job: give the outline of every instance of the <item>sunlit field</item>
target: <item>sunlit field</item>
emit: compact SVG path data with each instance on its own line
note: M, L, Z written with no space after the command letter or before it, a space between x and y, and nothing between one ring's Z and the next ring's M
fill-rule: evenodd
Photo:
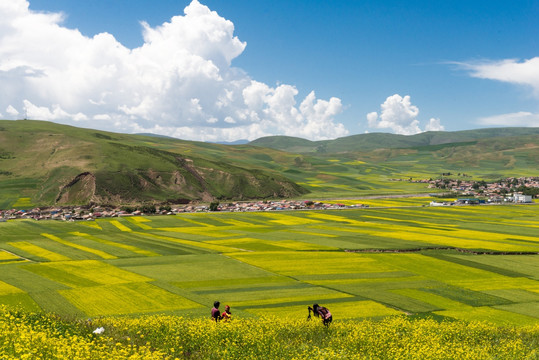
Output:
M510 334L513 327L532 329L536 348L539 319L539 212L536 206L503 205L466 207L378 207L344 210L235 213L194 213L171 216L131 217L76 222L13 220L0 224L0 303L24 313L52 313L72 319L91 319L91 327L103 323L116 332L109 335L121 344L113 351L133 351L127 338L144 316L171 315L170 321L183 321L197 327L213 326L208 319L213 302L217 300L232 307L235 324L213 329L222 337L237 335L245 325L254 332L275 331L282 337L288 327L306 326L310 334L328 346L295 348L293 356L327 358L350 338L346 331L360 332L366 327L375 332L390 332L389 328L375 329L380 320L398 322L407 328L444 325L451 332L469 330L467 321L478 322L488 332ZM318 321L306 323L307 306L317 302L329 308L334 316L330 337ZM170 338L165 345L148 345L137 339L139 355L147 351L156 356L179 356ZM483 358L512 358L497 350L480 350L484 343L471 344L470 353ZM513 334L506 345L529 356L531 347ZM395 345L378 355L407 358ZM87 341L97 347L104 338L96 338L83 326ZM132 324L119 326L114 316L130 316ZM372 338L350 346L375 346ZM365 350L361 358L376 357L378 353ZM442 348L436 358L452 358ZM217 353L214 358L235 358L230 354ZM351 358L351 347L339 356ZM403 339L409 339L418 335L403 332ZM60 340L55 335L48 334L52 343ZM4 325L11 321L6 308ZM291 354L280 346L281 354Z
M513 327L501 327L483 322L437 321L430 319L411 320L401 316L388 317L380 321L339 321L326 328L316 321L284 319L278 315L254 319L237 318L225 323L215 323L208 319L190 319L177 316L154 315L134 318L126 317L103 317L82 321L65 320L56 316L13 311L0 307L0 358L85 359L313 359L507 359L534 359L538 357L537 342L539 338L539 326Z
M238 213L196 213L171 216L131 217L82 222L67 222L16 220L0 224L0 299L2 303L84 317L117 314L170 313L196 317L206 313L215 299L231 305L238 316L249 317L277 313L293 319L303 315L295 310L317 301L337 310L335 318L376 318L396 314L436 315L453 319L463 318L492 321L496 323L535 324L539 316L539 267L535 259L539 251L539 217L536 205L525 206L491 206L436 208L424 207L355 209L351 210ZM360 311L366 304L377 304L374 311ZM342 315L337 314L342 303Z

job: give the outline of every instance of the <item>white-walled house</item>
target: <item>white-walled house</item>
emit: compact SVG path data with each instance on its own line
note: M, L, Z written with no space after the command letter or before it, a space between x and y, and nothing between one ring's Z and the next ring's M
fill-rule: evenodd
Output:
M514 200L512 200L516 203L532 203L532 197L531 195L515 194L514 195Z

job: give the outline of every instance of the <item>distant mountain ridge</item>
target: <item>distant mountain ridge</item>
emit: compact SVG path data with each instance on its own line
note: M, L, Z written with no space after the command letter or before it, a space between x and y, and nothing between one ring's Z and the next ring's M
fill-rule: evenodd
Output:
M509 128L490 128L449 132L447 131L425 132L413 135L402 135L386 133L371 133L354 135L330 140L312 141L296 137L282 136L271 136L260 138L250 142L249 145L265 147L289 152L308 153L333 153L353 151L369 151L379 149L384 149L411 148L421 146L439 145L443 144L467 142L488 138L523 136L539 134L539 128L517 127Z

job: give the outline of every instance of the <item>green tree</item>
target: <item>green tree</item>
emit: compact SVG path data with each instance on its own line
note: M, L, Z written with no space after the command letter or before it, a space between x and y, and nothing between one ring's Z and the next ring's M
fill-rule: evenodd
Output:
M210 203L209 210L212 211L218 211L219 209L218 210L219 205L219 201L214 201Z
M167 205L163 205L159 207L159 211L165 211L170 212L172 210L171 206Z
M155 214L156 212L156 207L152 205L143 205L140 210L144 213L147 214Z

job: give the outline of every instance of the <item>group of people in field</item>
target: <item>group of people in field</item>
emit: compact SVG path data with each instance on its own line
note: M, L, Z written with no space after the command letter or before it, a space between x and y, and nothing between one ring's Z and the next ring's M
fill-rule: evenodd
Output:
M332 321L332 315L330 311L326 307L320 306L317 304L313 304L313 306L308 306L308 319L311 319L311 312L316 317L321 318L324 325L325 325L327 328ZM224 321L228 321L232 319L232 316L229 305L225 305L225 311L221 313L219 309L220 305L220 301L215 301L213 307L211 311L211 319L216 322L223 320Z
M225 306L225 311L221 313L219 309L220 305L220 301L215 301L213 307L211 311L211 318L216 322L221 321L219 320L227 321L232 319L232 315L230 310L230 306L228 305Z

